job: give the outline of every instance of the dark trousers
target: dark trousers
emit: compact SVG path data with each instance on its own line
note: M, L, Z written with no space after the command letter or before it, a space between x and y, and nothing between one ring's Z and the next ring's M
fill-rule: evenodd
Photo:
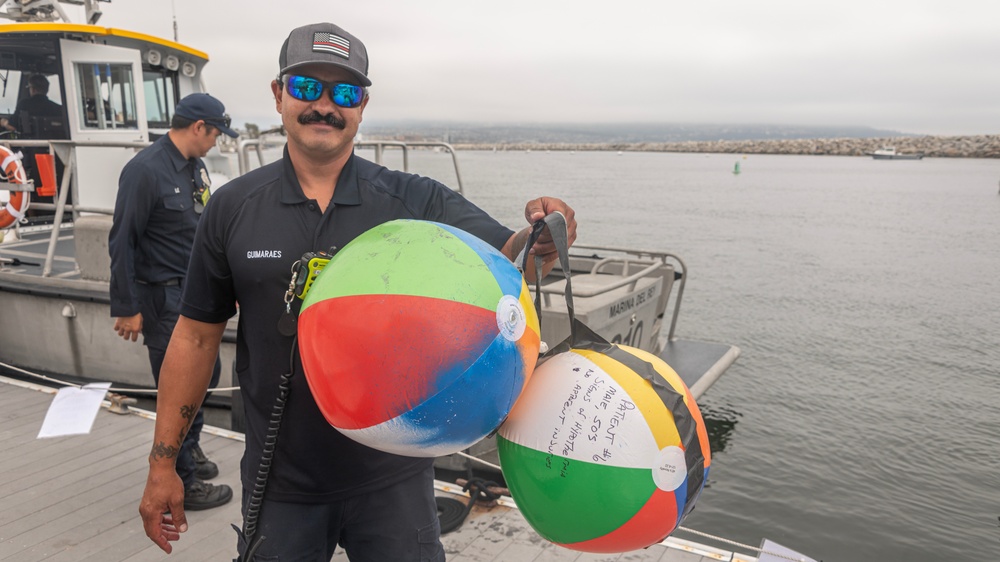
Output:
M329 562L339 545L353 562L444 562L445 554L440 539L440 528L433 488L433 466L390 487L340 501L321 504L304 504L269 501L266 495L260 512L257 535L266 537L257 550L253 562ZM245 518L250 490L243 489L243 513ZM238 551L242 557L246 547L241 534L238 544Z
M142 329L144 344L147 348L153 377L158 387L160 371L173 329L179 317L179 308L181 289L180 285L164 286L137 285L137 289L143 321ZM195 481L195 462L192 455L192 448L199 443L204 420L203 409L199 408L192 424L180 448L176 464L176 469L186 488ZM214 387L218 385L221 372L221 362L217 356L210 385Z

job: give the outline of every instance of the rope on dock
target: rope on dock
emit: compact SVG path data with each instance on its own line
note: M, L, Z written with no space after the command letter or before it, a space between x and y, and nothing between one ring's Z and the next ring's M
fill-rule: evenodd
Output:
M0 366L8 370L22 374L29 377L67 387L82 388L84 385L64 381L33 372L2 362L0 362ZM158 389L140 388L122 388L113 386L108 389L109 392L122 392L154 395L158 393ZM207 392L237 391L241 389L238 387L224 387L220 388L209 388Z

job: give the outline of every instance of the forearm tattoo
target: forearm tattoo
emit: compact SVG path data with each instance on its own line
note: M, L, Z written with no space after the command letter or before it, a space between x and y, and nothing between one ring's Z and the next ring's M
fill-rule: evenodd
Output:
M184 424L178 436L178 445L180 445L184 440L192 424L198 409L196 404L182 405L180 411Z
M180 448L173 446L169 446L162 442L154 443L150 456L151 460L172 459L177 457Z
M180 447L193 421L198 409L194 403L188 405L183 405L180 409L181 416L184 421L184 424L178 436L176 444L169 445L162 441L154 443L149 457L154 460L177 458Z

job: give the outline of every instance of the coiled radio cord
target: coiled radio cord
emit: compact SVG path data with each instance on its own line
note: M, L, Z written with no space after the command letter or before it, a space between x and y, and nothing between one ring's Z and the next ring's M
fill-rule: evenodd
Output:
M239 558L239 562L252 562L255 554L260 545L267 537L263 535L256 537L259 518L265 492L271 469L283 415L291 388L290 384L294 369L294 361L297 351L297 336L293 341L289 361L289 371L281 375L278 388L278 395L273 406L265 438L259 467L253 490L248 501L243 530L233 527L243 537L246 548L243 555Z

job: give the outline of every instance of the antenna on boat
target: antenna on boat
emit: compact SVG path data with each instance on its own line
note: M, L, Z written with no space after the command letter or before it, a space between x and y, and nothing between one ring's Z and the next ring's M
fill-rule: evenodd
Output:
M175 42L178 42L178 28L176 14L175 4L174 0L172 0L171 3L172 8L173 24L173 38Z

